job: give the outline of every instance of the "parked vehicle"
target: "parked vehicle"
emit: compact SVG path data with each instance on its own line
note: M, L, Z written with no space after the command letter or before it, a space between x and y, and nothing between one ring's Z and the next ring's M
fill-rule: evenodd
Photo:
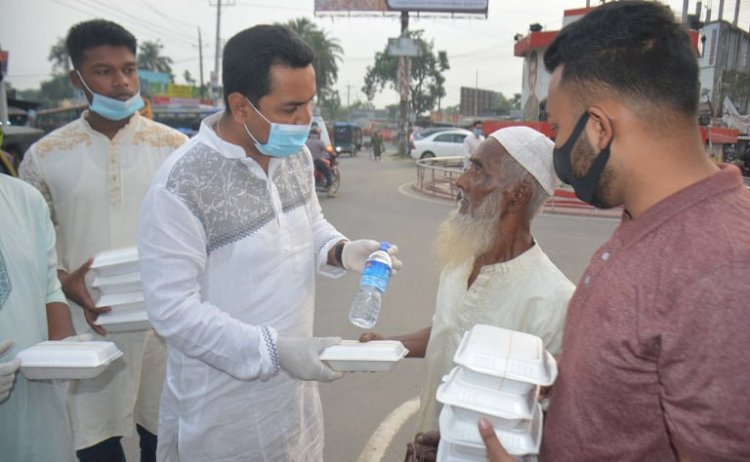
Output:
M417 131L413 133L415 140L423 139L428 136L439 132L443 132L449 130L455 129L455 127L428 127Z
M464 139L472 133L464 129L451 129L437 132L436 132L414 141L414 148L411 152L411 157L415 159L420 159L436 157L459 156L464 155L463 146Z
M347 152L352 157L356 156L357 152L362 148L362 132L360 126L347 122L338 122L333 125L334 137L334 146L337 156Z

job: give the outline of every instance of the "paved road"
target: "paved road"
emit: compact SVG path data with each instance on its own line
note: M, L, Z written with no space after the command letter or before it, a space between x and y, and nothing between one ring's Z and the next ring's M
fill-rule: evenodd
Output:
M416 169L412 160L384 155L380 164L362 156L341 159L342 185L337 198L321 198L324 215L351 239L366 237L387 240L398 244L404 267L391 281L376 330L387 335L412 331L430 324L439 273L432 251L432 243L437 226L455 206L451 202L427 198L412 192L408 184L414 181ZM422 363L415 359L401 361L392 371L384 373L354 373L334 383L320 385L325 417L326 444L325 457L326 462L385 461L403 461L406 442L412 440L415 421L413 413L418 403L412 399L418 395ZM537 217L533 229L535 236L553 261L576 283L579 279L592 253L611 233L617 222L606 218L592 218L549 214ZM354 273L335 280L319 276L316 297L315 335L339 335L346 339L355 339L364 331L348 323L348 310L359 280ZM132 439L125 439L128 460L137 461L137 443Z
M413 160L399 159L386 155L382 163L374 163L365 156L341 159L342 185L338 198L320 200L326 217L350 238L370 237L398 243L404 268L395 275L384 298L381 317L375 330L384 334L406 333L430 324L439 273L432 251L432 242L438 225L454 207L452 203L441 200L425 199L405 185L415 180L415 166ZM385 373L356 373L330 384L321 384L320 388L326 422L326 462L366 461L403 461L405 445L412 438L415 419L410 417L416 403L403 404L418 395L422 365L419 359L402 360L392 371ZM579 279L592 253L611 233L617 224L617 220L548 214L537 217L533 230L537 239L555 263L576 283ZM317 305L315 335L338 335L348 339L356 339L363 330L349 324L347 317L350 303L356 291L358 279L353 273L335 281L319 276L316 297ZM360 460L369 440L371 444ZM395 415L383 422L395 410ZM378 435L370 441L377 429Z

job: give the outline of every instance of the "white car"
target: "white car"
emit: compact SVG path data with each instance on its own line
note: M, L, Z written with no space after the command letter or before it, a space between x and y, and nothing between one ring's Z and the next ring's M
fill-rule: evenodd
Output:
M423 138L414 141L414 148L411 153L411 157L415 159L422 159L435 157L462 156L464 155L463 143L466 136L471 134L470 130L460 129L451 129L431 134Z

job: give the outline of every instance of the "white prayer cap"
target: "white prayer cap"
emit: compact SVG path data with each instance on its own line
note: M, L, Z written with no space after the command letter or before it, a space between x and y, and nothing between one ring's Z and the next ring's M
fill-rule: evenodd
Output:
M546 136L540 132L531 128L523 126L501 128L489 135L496 139L515 160L536 179L545 191L552 197L559 181L554 169L553 158L554 143Z

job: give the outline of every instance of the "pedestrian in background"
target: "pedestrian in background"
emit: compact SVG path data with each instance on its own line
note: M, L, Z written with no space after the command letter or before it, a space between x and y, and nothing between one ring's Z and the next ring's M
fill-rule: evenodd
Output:
M372 140L372 146L374 158L375 161L382 161L381 156L384 149L384 143L382 135L380 130L375 130L372 135L371 142Z
M472 133L466 136L463 143L464 161L463 159L464 168L468 169L470 165L470 159L484 139L483 132L483 122L478 120L472 124Z

